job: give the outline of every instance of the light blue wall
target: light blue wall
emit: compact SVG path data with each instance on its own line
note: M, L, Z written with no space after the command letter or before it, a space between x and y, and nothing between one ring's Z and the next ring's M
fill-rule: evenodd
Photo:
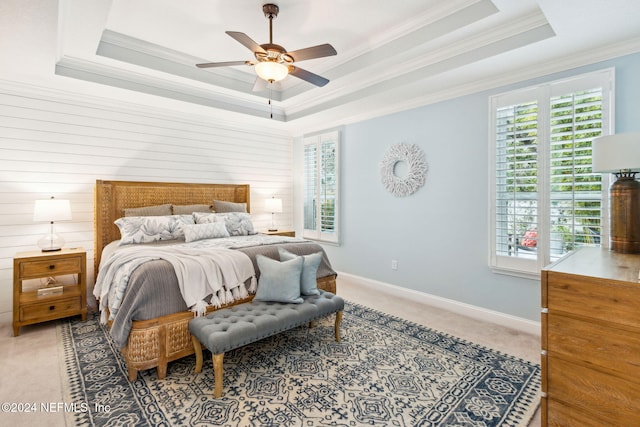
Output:
M640 55L636 54L562 73L350 125L343 127L341 157L342 185L341 246L324 246L336 270L533 320L539 320L540 294L539 281L492 273L488 266L489 188L488 97L493 94L609 67L616 67L616 132L640 131ZM385 191L380 181L378 165L389 146L401 142L419 145L425 153L429 168L426 185L411 197L397 198ZM391 270L391 259L398 260L398 271Z

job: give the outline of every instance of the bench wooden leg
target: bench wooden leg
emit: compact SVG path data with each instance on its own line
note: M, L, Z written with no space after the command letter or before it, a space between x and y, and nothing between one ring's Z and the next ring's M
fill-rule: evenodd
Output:
M127 367L128 371L128 378L130 382L133 382L137 380L137 376L138 370L134 368L131 367L129 363Z
M335 338L337 342L341 342L340 331L340 325L342 320L343 312L341 309L340 311L336 312L335 325Z
M219 354L213 354L212 357L214 373L214 397L219 399L222 395L223 387L223 364L224 352Z
M200 373L202 371L203 361L202 347L199 341L194 335L191 336L194 349L194 351L196 358L196 362L195 371L196 373Z
M157 367L157 375L159 380L165 379L167 374L168 362L164 361L166 362L159 362L158 366Z

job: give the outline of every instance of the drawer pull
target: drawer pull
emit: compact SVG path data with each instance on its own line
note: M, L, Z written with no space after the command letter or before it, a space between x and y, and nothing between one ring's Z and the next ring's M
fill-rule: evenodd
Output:
M51 270L55 269L55 265L49 265L49 269Z
M55 310L55 306L53 305L51 306L49 306L49 310L51 311Z

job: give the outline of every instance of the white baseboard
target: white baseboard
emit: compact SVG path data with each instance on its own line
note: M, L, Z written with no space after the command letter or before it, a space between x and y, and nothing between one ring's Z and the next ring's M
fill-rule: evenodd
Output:
M492 323L537 336L541 336L541 323L527 319L522 318L449 299L386 283L342 272L338 272L338 280L342 278L349 282L359 286L373 288L381 292L387 293L431 306L446 310L475 319Z
M6 312L0 313L0 323L12 323L13 321L12 312L10 311L8 312Z

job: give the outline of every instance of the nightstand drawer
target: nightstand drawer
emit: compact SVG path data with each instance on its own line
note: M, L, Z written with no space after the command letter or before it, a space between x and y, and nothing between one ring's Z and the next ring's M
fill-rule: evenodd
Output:
M24 279L29 278L38 278L42 277L77 273L81 271L82 261L82 256L68 258L27 262L20 263L20 277Z
M59 299L49 302L22 306L20 309L20 321L25 321L41 319L52 319L78 313L81 308L81 302L79 296L66 299Z

